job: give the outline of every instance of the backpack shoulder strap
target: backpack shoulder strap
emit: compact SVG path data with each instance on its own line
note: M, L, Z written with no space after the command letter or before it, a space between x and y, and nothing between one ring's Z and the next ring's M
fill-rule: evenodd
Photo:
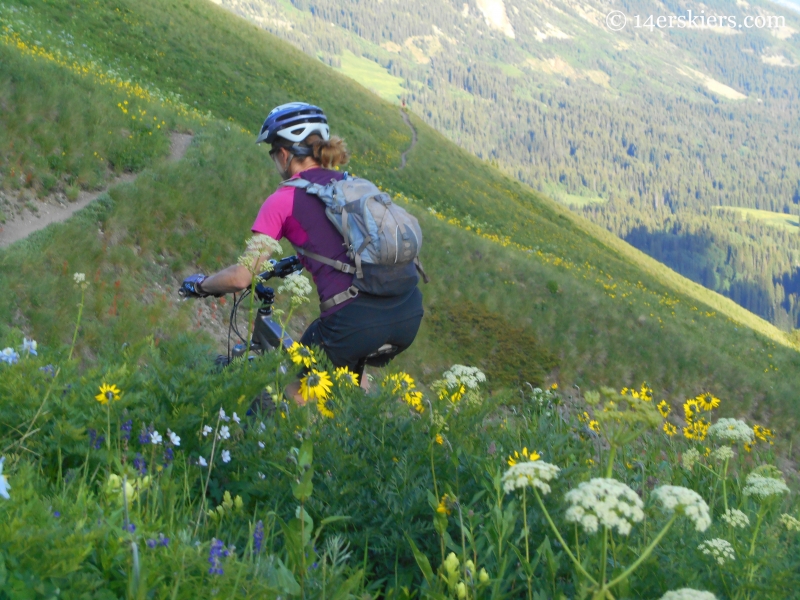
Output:
M337 260L333 260L313 252L305 250L295 246L296 253L305 256L347 274L352 274L356 272L356 268L349 264Z

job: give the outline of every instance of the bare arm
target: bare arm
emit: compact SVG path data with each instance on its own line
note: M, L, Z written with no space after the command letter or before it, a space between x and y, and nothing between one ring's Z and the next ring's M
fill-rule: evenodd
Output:
M228 267L208 277L202 281L201 288L203 292L210 294L216 294L237 293L251 286L252 278L250 271L242 265L237 264ZM261 266L270 256L265 254L259 258L257 272L261 272Z

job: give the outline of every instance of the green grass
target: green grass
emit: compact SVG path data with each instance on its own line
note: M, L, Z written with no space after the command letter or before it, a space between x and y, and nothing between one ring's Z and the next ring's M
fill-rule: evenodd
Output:
M33 32L67 29L75 40L75 50L166 92L181 90L183 105L163 103L158 110L173 111L176 127L193 129L198 136L184 161L174 165L156 163L133 184L113 189L104 202L70 222L41 232L2 253L0 316L6 327L18 327L47 345L65 342L73 301L51 302L52 290L69 289L72 271L91 273L93 290L80 350L87 359L147 336L159 341L200 326L194 303L176 303L173 288L185 274L198 270L208 272L235 261L260 203L278 182L265 151L252 143L252 133L272 106L300 97L324 106L336 133L344 136L353 151L352 169L411 199L410 207L421 219L425 233L423 259L434 281L424 288L427 316L415 346L397 361L426 383L449 365L470 360L492 373L494 388L557 380L564 386L629 385L644 380L677 401L707 389L726 399L723 411L787 423L794 413L800 357L784 333L725 299L681 277L611 235L463 151L411 115L420 137L404 171L396 168L411 137L396 107L364 91L361 86L221 9L205 3L124 1L113 7L32 0L17 15ZM85 86L96 86L96 110L111 114L128 93L97 83L91 74L65 73L54 61L27 56L2 63L8 76L49 79L79 95ZM55 100L40 110L42 122L65 136L87 117L78 110L59 114ZM297 318L297 330L315 316L310 307ZM137 110L152 110L151 101L130 97ZM51 48L57 48L60 40L37 35ZM431 207L447 218L443 221L427 212ZM212 317L222 322L223 310ZM508 340L521 342L509 349Z
M586 195L580 194L574 194L564 191L561 187L556 184L543 183L543 187L546 194L555 200L569 206L581 208L593 204L604 204L608 200L598 196L592 195L588 189Z
M790 230L794 230L800 226L800 216L762 210L737 207L729 207L717 206L713 209L723 211L733 211L741 215L742 220L746 220L753 219L764 223L768 225Z
M372 60L354 55L351 51L345 50L341 57L341 72L384 99L395 104L406 91L402 86L403 79L390 74L383 68Z

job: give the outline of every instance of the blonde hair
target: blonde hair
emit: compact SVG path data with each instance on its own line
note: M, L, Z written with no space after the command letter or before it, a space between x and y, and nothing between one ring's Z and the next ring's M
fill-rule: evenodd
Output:
M335 136L331 136L329 140L324 140L317 134L310 134L301 144L308 146L313 150L311 156L324 168L331 168L346 164L349 161L350 155L345 142L341 137Z

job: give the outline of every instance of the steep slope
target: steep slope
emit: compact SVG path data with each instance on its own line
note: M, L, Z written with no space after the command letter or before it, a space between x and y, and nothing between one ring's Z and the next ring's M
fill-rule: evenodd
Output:
M462 150L412 116L419 138L404 170L397 169L412 136L397 109L320 63L221 9L205 2L124 1L111 6L32 0L5 14L3 76L17 87L27 77L29 87L92 88L90 104L101 114L168 116L173 126L197 134L184 162L161 166L150 157L151 171L131 185L121 186L80 218L45 231L3 252L1 322L15 325L51 344L67 339L75 294L69 285L72 271L91 273L94 285L84 333L84 353L115 353L123 342L174 335L209 318L192 304L175 305L172 294L176 280L196 267L208 271L234 260L262 198L277 182L265 152L253 146L251 133L271 106L298 97L324 105L335 128L353 148L353 169L405 197L421 219L427 237L423 257L434 279L425 290L428 315L419 341L401 363L426 380L453 362L473 362L487 369L496 386L557 379L561 384L622 386L645 380L675 399L707 389L730 399L723 410L767 418L792 414L800 357L782 332L721 297L704 290ZM88 151L106 139L106 127L98 128L85 146L71 147L65 124L85 117L77 107L66 111L54 98L41 107L40 131L14 141L6 168L30 169L33 192L39 175L54 174L56 167L17 152L22 145L36 146L29 154L48 157ZM117 84L126 78L138 80L138 93ZM122 75L110 82L107 71L111 66ZM69 301L52 302L56 289ZM6 171L2 184L14 185Z
M568 205L693 280L723 294L785 330L800 326L800 242L795 229L786 232L715 209L719 206L747 208L797 215L800 211L800 167L793 158L800 147L797 106L800 77L800 20L794 11L768 2L662 2L631 0L619 3L489 0L449 3L317 0L215 0L394 101L402 99L429 124L479 157L496 161L509 174Z

